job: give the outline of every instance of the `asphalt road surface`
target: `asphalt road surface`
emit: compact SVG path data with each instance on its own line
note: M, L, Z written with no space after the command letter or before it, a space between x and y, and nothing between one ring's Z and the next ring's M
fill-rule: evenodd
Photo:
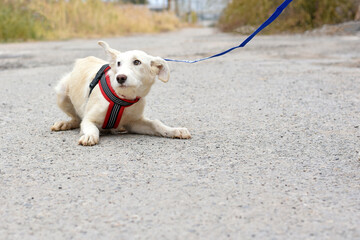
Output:
M105 58L103 51L96 43L98 39L8 44L0 44L0 239L360 239L360 160L360 35L342 36L285 35L281 36L257 36L246 47L219 58L195 64L171 63L171 77L168 83L156 82L147 98L146 115L153 119L159 119L169 126L188 127L193 139L183 140L128 134L101 136L99 144L93 147L78 146L79 130L51 133L50 128L55 121L66 119L66 115L57 107L54 87L61 76L71 70L74 59L92 55ZM152 55L180 59L192 59L206 56L240 43L244 36L219 33L212 29L200 28L156 35L140 35L118 38L105 39L112 47L122 50L140 49Z

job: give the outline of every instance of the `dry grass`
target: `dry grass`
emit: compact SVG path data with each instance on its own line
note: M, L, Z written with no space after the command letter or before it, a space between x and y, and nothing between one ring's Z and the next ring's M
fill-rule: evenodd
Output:
M264 32L270 33L287 32L300 32L322 26L324 24L332 24L352 20L354 19L357 8L359 4L359 0L297 0L292 2L280 17L268 28ZM250 1L246 0L233 0L225 10L220 20L219 25L220 28L225 31L238 31L242 29L249 29L250 32L253 27L257 27L270 16L277 6L281 4L284 0L254 0Z
M0 0L0 40L5 41L17 41L33 39L44 39L49 40L75 38L80 37L115 36L133 33L149 33L174 30L180 26L180 23L174 14L168 12L156 13L149 11L146 7L142 7L131 5L124 5L112 3L104 3L99 0L72 0L68 1L60 0Z

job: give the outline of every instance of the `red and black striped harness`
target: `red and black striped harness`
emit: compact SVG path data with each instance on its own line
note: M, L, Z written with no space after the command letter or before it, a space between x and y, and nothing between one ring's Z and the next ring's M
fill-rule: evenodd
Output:
M104 97L109 103L108 109L106 115L102 128L105 129L117 128L119 124L123 114L125 108L130 106L138 102L141 98L137 98L134 100L129 100L118 97L116 93L112 87L110 83L110 78L107 72L111 69L109 64L104 64L98 72L93 80L89 85L90 89L89 96L94 88L98 83L101 91Z

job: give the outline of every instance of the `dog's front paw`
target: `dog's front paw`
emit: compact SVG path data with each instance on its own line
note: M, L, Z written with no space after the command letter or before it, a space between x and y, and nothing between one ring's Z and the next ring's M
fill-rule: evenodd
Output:
M99 141L99 136L92 135L88 135L84 134L86 135L81 136L78 142L80 146L81 145L86 146L91 146L96 145Z
M185 139L189 139L191 138L190 131L189 133L188 129L184 128L176 128L174 131L173 139L174 138Z

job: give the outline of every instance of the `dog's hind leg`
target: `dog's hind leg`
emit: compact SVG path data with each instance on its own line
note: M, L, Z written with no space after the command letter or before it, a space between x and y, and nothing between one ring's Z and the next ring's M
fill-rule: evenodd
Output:
M73 105L67 93L65 83L66 85L66 78L70 75L67 75L61 80L59 84L56 88L57 96L57 103L61 110L62 109L70 118L71 116L71 120L67 121L60 121L55 123L51 128L52 131L63 131L78 128L80 127L80 121L81 121L75 110Z
M175 128L169 127L162 123L158 120L151 120L144 118L141 119L135 122L133 122L126 126L125 127L129 132L134 133L152 135L161 136L171 138L188 139L192 138L189 132L186 128Z

